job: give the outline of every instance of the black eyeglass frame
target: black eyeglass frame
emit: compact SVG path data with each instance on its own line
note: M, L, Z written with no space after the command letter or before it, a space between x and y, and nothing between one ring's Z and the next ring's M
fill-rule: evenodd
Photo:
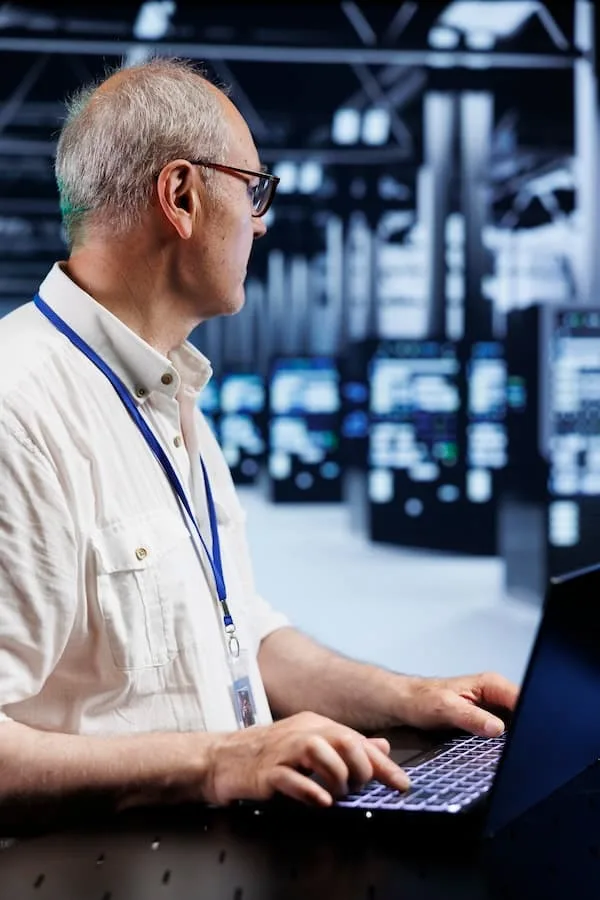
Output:
M268 185L265 204L259 211L252 211L252 217L263 217L269 209L273 201L280 178L265 171L254 171L228 165L205 160L186 160L191 164L205 167L231 174L240 174L252 176L261 179ZM257 191L260 187L260 181L256 186Z

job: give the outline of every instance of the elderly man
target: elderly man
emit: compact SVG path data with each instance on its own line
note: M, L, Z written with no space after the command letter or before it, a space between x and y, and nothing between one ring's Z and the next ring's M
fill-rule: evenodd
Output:
M219 449L195 402L211 375L209 362L185 340L192 328L212 317L236 313L243 306L246 271L253 240L265 234L264 216L278 180L263 172L248 127L228 97L186 62L154 60L113 74L73 101L57 147L56 171L71 254L51 269L35 298L0 322L0 797L59 797L87 789L112 792L122 806L150 801L199 800L225 804L236 798L268 798L277 791L308 803L327 805L350 784L376 778L403 789L407 776L391 761L387 741L363 735L401 722L424 728L455 726L483 735L499 735L504 724L485 708L515 706L516 688L498 675L487 674L442 680L408 677L340 657L293 628L256 593L245 539L243 514Z

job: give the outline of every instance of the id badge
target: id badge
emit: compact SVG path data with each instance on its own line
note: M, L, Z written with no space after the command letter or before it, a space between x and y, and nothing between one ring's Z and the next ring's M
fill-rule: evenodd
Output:
M230 657L229 664L232 675L232 697L239 728L249 728L257 723L257 712L250 681L247 651L240 650L238 657Z

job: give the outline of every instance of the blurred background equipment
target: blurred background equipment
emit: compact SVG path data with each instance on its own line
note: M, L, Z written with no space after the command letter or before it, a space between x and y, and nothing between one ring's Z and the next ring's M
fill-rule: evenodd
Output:
M273 362L269 383L270 402L269 411L269 458L268 469L271 480L271 497L276 501L302 501L307 498L319 501L339 501L341 497L341 472L339 452L340 414L340 396L339 375L335 359L321 356L304 357L278 357Z
M548 576L587 566L596 557L600 522L600 307L554 306L535 306L510 313L507 340L507 350L510 373L508 391L510 465L506 471L501 514L501 551L506 563L507 584L513 593L534 602L539 599Z
M264 380L259 373L251 371L236 371L228 370L222 379L221 393L220 443L235 482L239 484L254 484L259 474L266 454L265 438L266 392Z
M210 359L215 374L198 399L260 531L255 548L259 581L294 577L284 603L304 626L349 651L367 600L397 619L396 641L387 645L380 628L370 647L361 623L360 655L395 665L439 671L486 649L486 668L502 652L496 667L517 675L536 619L546 576L598 561L596 541L600 427L597 412L600 306L598 177L599 115L593 2L587 0L406 0L381 5L346 1L323 5L314 17L300 4L204 4L140 1L117 4L0 4L0 315L29 300L51 264L66 254L52 165L64 97L114 64L132 65L159 53L199 60L218 83L225 83L252 130L262 161L281 179L264 238L255 246L248 270L245 309L235 317L203 323L190 338ZM333 604L336 587L322 573L336 559L338 578L356 565L340 617L349 625L329 636L324 621L306 611ZM452 656L451 640L433 637L432 622L471 654ZM298 565L319 573L314 586L303 583ZM481 596L492 596L496 605L481 612ZM290 542L277 548L272 528ZM399 634L424 634L402 644Z

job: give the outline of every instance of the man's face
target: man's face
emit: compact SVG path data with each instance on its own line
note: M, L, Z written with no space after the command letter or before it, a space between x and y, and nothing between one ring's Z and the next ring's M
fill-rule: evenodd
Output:
M244 284L253 241L264 234L266 230L263 219L252 216L251 186L258 181L251 176L212 170L213 194L208 196L203 186L198 188L204 201L200 220L195 223L194 235L186 251L194 255L192 260L188 258L196 287L202 292L198 299L203 318L234 314L242 308L245 298ZM223 98L230 130L230 144L226 159L217 161L227 165L260 172L258 154L247 125L234 107ZM196 177L200 182L203 173L196 171Z

